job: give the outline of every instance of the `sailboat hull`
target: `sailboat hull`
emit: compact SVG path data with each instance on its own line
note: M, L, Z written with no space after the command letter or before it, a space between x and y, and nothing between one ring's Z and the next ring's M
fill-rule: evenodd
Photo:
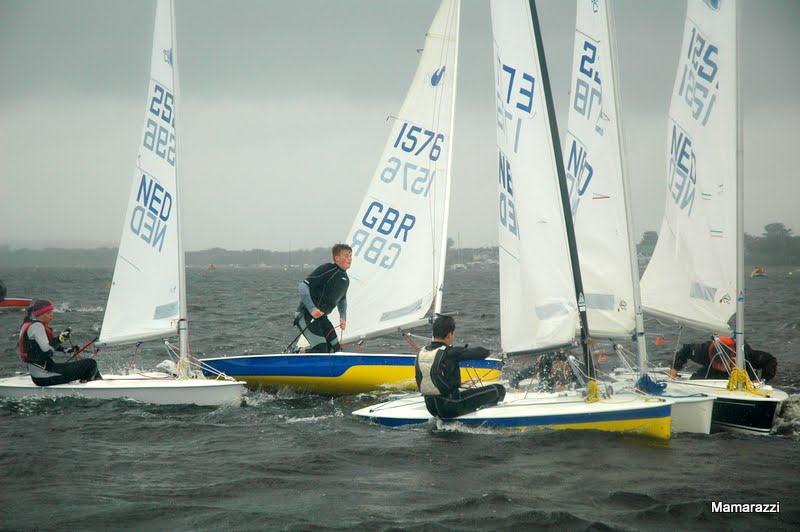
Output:
M414 367L416 355L388 354L372 354L339 352L332 354L273 354L210 358L202 360L203 365L246 383L251 389L287 387L317 393L338 395L360 393L384 389L393 390L416 390ZM489 358L485 360L461 362L462 382L478 381L483 382L499 380L503 364L501 360Z
M670 388L687 393L702 393L715 397L712 419L712 429L760 435L768 435L772 430L779 414L783 403L788 399L788 394L780 390L767 386L760 388L766 395L760 395L742 391L727 391L727 380L692 380L688 381L670 383Z
M582 396L576 393L539 393L509 392L503 402L454 419L443 420L444 423L459 423L463 425L517 429L593 430L637 434L660 439L670 438L671 412L672 401L647 400L631 395L620 395L593 403L586 402ZM393 427L421 424L435 420L428 412L421 394L414 395L357 410L354 415L385 426Z
M32 301L31 299L23 298L4 298L0 303L0 310L7 310L21 309L26 307L30 305Z
M191 404L205 406L235 405L240 403L245 390L242 383L226 380L202 379L189 379L181 380L159 372L150 372L127 375L104 375L104 379L83 383L78 382L44 387L35 385L28 374L0 379L0 397L10 399L76 397L90 399L128 399L150 404L173 405Z
M712 427L712 419L715 402L715 397L696 390L690 391L681 391L668 382L663 395L653 396L668 399L674 403L672 409L672 433L689 433L710 434ZM613 375L616 380L613 386L617 392L632 392L639 377L638 372L616 370ZM655 380L659 380L659 375L651 372L650 377Z

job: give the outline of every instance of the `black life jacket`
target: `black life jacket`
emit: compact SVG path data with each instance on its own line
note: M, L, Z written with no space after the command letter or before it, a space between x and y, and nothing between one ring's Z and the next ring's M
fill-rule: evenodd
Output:
M31 358L38 359L44 354L37 341L27 337L27 330L35 323L42 323L49 341L52 341L56 336L53 330L47 325L37 320L31 320L23 324L19 336L19 354L23 363L28 363Z
M328 263L319 267L306 278L305 282L308 286L312 301L317 308L326 314L330 313L346 295L349 285L349 278L345 270L341 269L335 263Z

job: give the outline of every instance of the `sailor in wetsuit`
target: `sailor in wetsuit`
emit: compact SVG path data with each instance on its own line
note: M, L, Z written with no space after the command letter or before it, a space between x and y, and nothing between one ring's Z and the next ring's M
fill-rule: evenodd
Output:
M673 378L677 377L677 372L683 368L687 361L690 360L702 366L691 376L691 379L728 379L731 371L735 366L736 358L736 345L734 339L727 337L718 337L717 341L689 344L684 344L676 354L671 368L667 373ZM755 380L756 376L755 371L760 371L762 379L767 382L774 378L777 371L777 360L773 355L767 352L752 349L746 341L744 348L747 371L750 378Z
M69 336L69 328L57 336L50 327L53 316L54 306L47 300L35 300L28 309L19 336L19 353L23 363L27 364L33 382L39 386L48 386L67 383L75 380L88 381L102 378L98 370L96 361L90 358L78 360L72 362L56 363L52 357L55 351L65 351L63 344Z
M326 353L337 352L341 350L336 331L327 316L334 308L338 309L340 320L339 327L343 332L346 326L347 301L346 296L350 281L346 272L352 262L352 248L345 244L335 244L332 249L333 263L327 263L318 267L303 281L299 283L298 288L301 301L296 313L294 322L310 345L304 352L308 353Z
M454 418L476 410L481 407L496 404L505 398L505 388L498 383L482 387L460 390L461 378L459 361L464 360L478 360L487 358L490 353L484 348L453 347L455 324L453 317L440 315L433 322L433 341L421 350L416 359L416 380L419 390L423 394L428 412L439 418Z

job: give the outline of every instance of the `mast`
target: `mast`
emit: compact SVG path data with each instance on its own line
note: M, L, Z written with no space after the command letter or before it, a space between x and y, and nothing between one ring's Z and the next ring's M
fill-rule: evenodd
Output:
M645 374L647 370L647 355L639 281L639 272L635 240L629 177L627 170L627 155L622 127L621 110L620 112L621 94L617 71L617 55L615 29L608 3L604 1L605 16L607 33L609 40L607 48L608 49L610 69L613 83L618 142L620 157L628 241L628 253L633 293L635 321L635 336L636 340L640 373Z
M176 193L178 197L176 213L176 236L178 252L179 306L178 334L179 338L179 352L180 356L179 367L180 377L186 377L185 371L188 370L188 365L184 363L188 360L188 325L185 268L185 257L182 244L182 206L184 198L182 193L181 164L180 158L182 153L180 149L181 138L177 128L177 119L179 115L179 105L180 97L176 37L175 0L169 0L170 5L172 78L174 95L173 107L174 111L173 126L175 131L176 153L175 161L176 179Z
M455 6L457 13L455 22L456 26L456 32L453 74L453 93L450 117L450 148L448 151L447 166L447 170L449 177L446 181L445 190L444 208L441 240L440 245L441 251L436 280L433 311L435 315L440 313L442 307L443 285L445 272L447 248L450 195L452 175L452 167L454 128L454 124L457 81L459 39L460 25L460 0L456 0Z
M735 11L735 19L734 34L736 43L734 64L736 69L735 79L736 123L736 136L737 140L736 157L736 283L737 302L736 307L735 330L734 336L736 344L736 367L745 368L744 349L744 311L745 289L744 258L744 196L743 155L743 135L741 105L741 80L740 72L741 50L741 41L738 34L740 23L740 11L738 1L732 4Z
M541 33L535 4L535 0L529 0L533 29L544 89L544 94L550 127L551 141L558 177L562 208L566 231L572 272L579 313L581 330L581 346L583 351L587 374L590 379L594 378L594 364L587 344L588 326L584 293L580 271L580 267L573 221L569 201L569 194L567 185L559 134L558 133L555 115Z

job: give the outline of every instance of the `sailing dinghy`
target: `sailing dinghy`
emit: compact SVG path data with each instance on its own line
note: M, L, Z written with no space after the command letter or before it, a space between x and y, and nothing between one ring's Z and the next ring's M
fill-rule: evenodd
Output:
M729 320L735 312L736 368L744 368L744 317L745 283L743 236L743 156L739 74L738 1L713 2L702 0L688 0L682 48L673 90L668 123L666 207L656 247L642 279L642 294L645 311L657 317L714 334L730 335ZM669 388L694 393L704 393L715 397L711 427L757 434L769 434L788 394L763 383L737 385L733 376L729 380L691 380L684 378L670 382Z
M5 284L0 279L0 310L13 309L20 309L29 306L32 302L32 300L27 298L14 298L6 297L7 291Z
M635 337L638 355L638 372L626 373L614 389L634 391L643 388L670 398L675 403L672 408L672 432L710 433L713 397L697 393L680 393L672 389L664 390L659 387L635 386L640 375L647 375L647 355L639 283L639 272L635 245L628 176L626 170L620 108L617 61L612 19L606 0L577 0L577 8L570 104L565 149L566 174L584 285L588 321L592 338L611 339L618 351L626 351L618 341Z
M177 138L175 129L178 99L178 79L173 0L158 0L156 9L150 79L143 132L118 254L98 346L125 345L179 335L177 375L158 372L144 372L122 375L105 374L102 380L42 387L35 385L28 374L0 379L0 396L8 398L70 396L95 399L131 399L148 403L213 405L238 404L244 392L244 385L218 373L212 378L206 378L192 370L188 348L184 255L181 245L181 196L179 192Z
M499 159L501 344L507 355L524 354L550 351L571 345L579 328L590 379L593 373L586 340L586 316L578 259L568 201L568 196L539 25L534 2L493 0L491 4L496 88L496 119ZM447 421L480 426L522 428L585 429L636 433L662 439L670 438L671 401L628 394L603 397L591 390L596 383L591 381L587 393L580 390L555 393L538 393L514 390L508 392L502 402ZM421 395L414 395L357 410L354 415L388 426L415 424L432 420Z
M441 312L445 261L451 172L453 126L457 70L460 0L442 0L427 34L417 69L400 110L393 123L387 142L347 239L353 250L352 266L349 270L348 325L341 338L344 347L359 345L369 339L429 324L431 315ZM201 360L209 369L223 372L254 387L288 387L324 394L350 394L382 389L415 389L414 366L416 354L344 352L329 354L267 354L208 358ZM464 379L497 380L503 363L496 358L465 363L461 373ZM332 323L339 323L335 310L330 319Z

